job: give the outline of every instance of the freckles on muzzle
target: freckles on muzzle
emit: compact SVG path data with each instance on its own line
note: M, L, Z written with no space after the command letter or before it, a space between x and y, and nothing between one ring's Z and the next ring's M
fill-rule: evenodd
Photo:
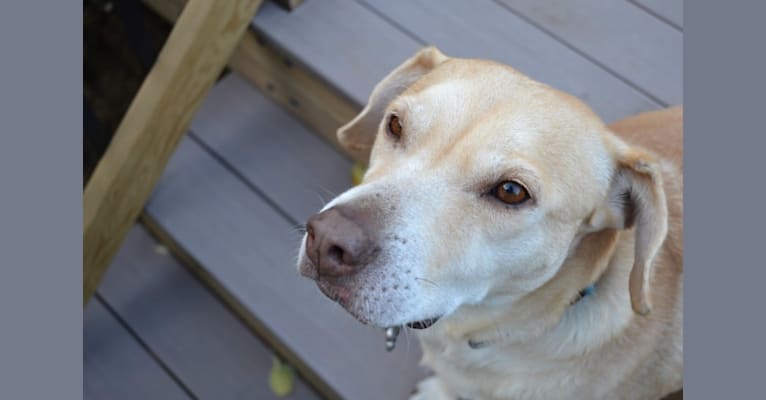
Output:
M421 280L428 281L418 277L416 266L412 264L411 255L406 249L414 244L401 233L392 232L383 225L387 221L392 221L393 216L384 216L383 211L376 205L363 200L351 204L336 205L311 217L307 223L300 264L300 274L313 280L324 295L335 302L362 323L381 326L405 325L417 329L425 329L435 323L441 314L420 309Z
M408 302L414 298L418 285L413 272L410 267L396 261L397 257L391 253L392 249L400 249L407 244L407 239L382 229L383 217L380 210L373 204L356 203L336 205L311 217L307 224L302 257L300 261L300 273L316 282L317 286L323 294L340 305L360 322L377 324L394 319L406 312Z

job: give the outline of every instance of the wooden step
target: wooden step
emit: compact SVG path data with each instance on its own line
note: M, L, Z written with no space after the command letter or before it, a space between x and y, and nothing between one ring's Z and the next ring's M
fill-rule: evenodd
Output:
M128 400L136 399L159 400L192 399L183 389L120 323L101 302L98 298L94 298L86 307L84 313L83 342L83 398L95 400L101 399Z
M201 282L141 227L137 225L132 228L98 289L97 294L86 309L84 332L85 359L84 386L88 399L161 399L188 398L211 399L278 399L268 384L274 352L249 329ZM292 392L285 400L316 400L320 398L302 379L296 378Z
M467 2L460 0L445 0L437 3L427 0L361 0L357 3L340 0L310 1L289 13L274 5L265 3L253 20L253 27L303 65L361 104L365 103L371 89L383 76L422 46L433 44L450 56L487 58L506 63L536 79L577 96L585 101L608 122L676 102L680 99L682 83L679 79L681 44L677 34L666 32L667 28L644 20L645 12L638 8L599 11L596 3L590 5L593 12L598 11L615 22L595 26L607 40L610 48L592 48L583 38L589 25L574 30L581 36L566 36L567 43L550 34L558 29L547 21L535 22L533 18L525 17L505 5L489 0ZM623 20L641 20L631 35L639 35L627 49L618 47L625 37L618 29ZM630 53L631 68L648 68L641 76L636 75L635 69L622 70L613 65L624 63L622 53ZM674 40L659 45L652 30L660 29ZM508 5L523 5L514 1L508 1ZM657 89L664 84L670 85L667 89ZM661 59L670 54L670 60Z
M683 33L649 14L635 5L628 2L607 0L582 0L575 2L568 0L550 0L543 3L536 0L500 0L507 8L586 57L610 71L615 75L664 105L674 105L682 103L683 59Z
M683 0L627 0L631 3L642 8L649 14L681 31L683 30Z

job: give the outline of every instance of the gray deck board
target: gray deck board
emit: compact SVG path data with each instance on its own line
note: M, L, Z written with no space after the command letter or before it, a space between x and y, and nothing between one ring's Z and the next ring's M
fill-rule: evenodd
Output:
M319 136L311 132L237 75L233 74L221 81L205 100L191 126L194 135L211 148L273 201L275 205L286 212L294 223L303 223L328 201L350 187L350 175L351 161L326 144Z
M589 0L577 5L562 0L555 3L530 1L505 0L505 6L490 0L465 1L391 0L326 0L307 2L291 13L267 3L254 19L253 26L303 64L360 104L364 103L372 87L389 71L425 44L435 44L449 55L492 59L506 63L539 80L580 97L608 122L640 112L682 102L681 77L681 33L632 3L607 0Z
M162 400L185 399L190 398L186 393L107 310L96 297L89 302L84 312L83 345L84 349L83 368L83 398L96 400L109 399L117 400L152 399Z
M511 9L529 19L556 37L581 51L597 62L646 91L665 104L673 105L682 103L682 53L683 36L681 32L630 3L611 0L550 0L543 2L536 0L499 0Z
M305 1L301 6L289 12L269 2L265 2L253 20L253 27L323 78L337 87L340 91L359 104L365 103L374 85L388 73L420 48L421 44L390 25L362 6L351 0Z
M229 311L214 295L174 258L155 251L156 241L137 225L130 232L98 290L103 298L186 386L199 399L277 399L268 386L272 352ZM286 399L310 400L319 398L302 380L296 379L293 392Z
M683 28L683 0L629 0L630 2L642 7L643 8L659 18L673 25L680 30Z
M285 216L276 211L262 198L194 140L185 138L167 167L161 181L147 206L147 211L172 236L234 296L270 329L287 346L297 352L308 365L345 398L387 399L404 398L424 372L417 365L420 353L415 342L408 347L405 340L394 354L385 352L382 332L360 324L339 307L324 298L310 281L297 275L295 257L300 236ZM239 140L246 141L248 136L269 126L263 119L285 111L276 110L263 116L247 129L238 129ZM235 121L238 117L226 114L225 107L215 129L229 131L226 121ZM226 86L219 85L211 93L211 97L222 96L206 104L222 103ZM293 158L290 153L280 153L300 166L309 157ZM282 135L287 130L271 127L267 135ZM349 174L347 169L336 172L341 176ZM285 151L269 147L269 152ZM253 98L252 106L260 103Z
M427 43L434 44L450 56L484 58L506 63L535 79L576 96L588 103L598 114L608 122L640 112L659 108L660 105L531 24L491 0L480 0L468 2L460 0L444 0L437 2L425 0L363 0L384 15L409 30Z

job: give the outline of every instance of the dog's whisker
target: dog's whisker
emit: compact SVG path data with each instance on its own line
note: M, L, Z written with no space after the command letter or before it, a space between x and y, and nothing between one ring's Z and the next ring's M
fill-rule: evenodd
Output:
M290 240L296 244L296 247L299 247L300 242L305 234L305 231L300 231L296 229L291 229L289 232L290 236Z
M322 186L320 186L317 188L330 198L334 198L338 196L338 194ZM328 202L321 192L314 191L315 195L317 195L321 203L321 208L324 208L327 204Z
M439 285L433 281L425 278L419 277L415 277L416 280L419 280L427 283L437 288L439 288Z
M305 234L307 230L306 225L304 224L299 224L291 227L291 231L300 233L301 234Z
M315 191L315 194L319 200L321 204L320 209L322 209L326 206L327 202L321 193L316 193Z
M338 194L328 189L323 186L319 186L319 189L323 191L332 198L337 197Z

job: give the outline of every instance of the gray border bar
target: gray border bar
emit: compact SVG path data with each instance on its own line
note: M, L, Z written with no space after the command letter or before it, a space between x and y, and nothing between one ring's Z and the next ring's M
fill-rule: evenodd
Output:
M766 56L764 50L766 3L755 1L686 0L685 6L685 192L685 396L690 399L764 398L764 363L766 359L766 313L763 309L766 278L764 215L766 169L764 165L766 100Z
M0 399L76 399L82 397L82 303L81 298L82 272L82 84L82 11L80 2L62 1L7 1L0 3L0 47L2 54L0 65L0 120L2 124L0 151L0 181L2 188L0 212L2 271L0 283Z

